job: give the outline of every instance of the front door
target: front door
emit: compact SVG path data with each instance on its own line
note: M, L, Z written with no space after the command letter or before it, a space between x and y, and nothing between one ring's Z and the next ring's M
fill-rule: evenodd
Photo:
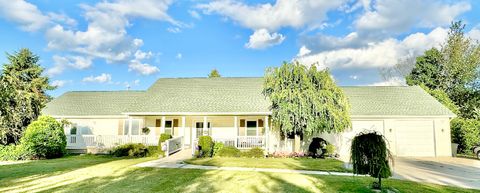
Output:
M203 122L196 122L196 134L197 138L200 136L205 136L209 135L210 137L211 133L211 126L210 122L207 122L207 128L204 132L203 127Z

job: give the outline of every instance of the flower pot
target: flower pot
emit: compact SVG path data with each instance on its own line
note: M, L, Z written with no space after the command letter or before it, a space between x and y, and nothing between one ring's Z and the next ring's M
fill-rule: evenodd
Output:
M455 157L457 156L458 146L460 144L454 143L451 144L452 152L452 156Z

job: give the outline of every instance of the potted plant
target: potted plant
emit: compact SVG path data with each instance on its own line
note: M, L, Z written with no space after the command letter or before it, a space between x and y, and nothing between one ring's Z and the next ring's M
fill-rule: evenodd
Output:
M144 127L143 129L142 127L142 132L144 135L148 135L150 133L150 129L148 127Z

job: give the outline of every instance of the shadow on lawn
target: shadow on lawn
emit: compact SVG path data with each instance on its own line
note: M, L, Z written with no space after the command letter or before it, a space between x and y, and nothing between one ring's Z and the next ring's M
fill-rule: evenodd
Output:
M46 192L55 192L59 191L70 192L320 192L316 185L315 178L309 177L307 181L308 186L300 186L290 179L288 175L252 172L208 170L184 169L167 169L145 168L132 168L119 176L110 176L90 178L82 181L44 190ZM313 190L305 189L307 187Z
M96 159L91 159L93 155L77 155L75 156L67 156L62 158L47 160L39 160L18 164L10 165L6 165L0 166L0 186L13 186L19 183L24 183L36 180L37 179L46 177L65 172L72 171L77 169L91 166L108 162L120 159L109 156L96 156Z

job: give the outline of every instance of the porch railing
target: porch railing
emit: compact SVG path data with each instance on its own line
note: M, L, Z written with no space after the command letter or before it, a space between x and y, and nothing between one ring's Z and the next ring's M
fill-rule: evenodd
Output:
M150 146L154 146L158 145L159 138L157 136L141 135L129 135L131 136L125 135L67 135L67 148L74 149L83 149L89 147L105 148L109 148L129 143L141 143Z
M214 141L223 143L226 146L234 146L238 148L239 149L249 149L254 147L265 148L266 143L265 138L264 136L236 136L238 137L226 138L213 138Z
M180 137L175 137L167 140L166 142L165 140L166 149L165 147L166 151L165 154L167 157L172 154L181 150L182 150L184 142L184 137L182 136L178 136Z

